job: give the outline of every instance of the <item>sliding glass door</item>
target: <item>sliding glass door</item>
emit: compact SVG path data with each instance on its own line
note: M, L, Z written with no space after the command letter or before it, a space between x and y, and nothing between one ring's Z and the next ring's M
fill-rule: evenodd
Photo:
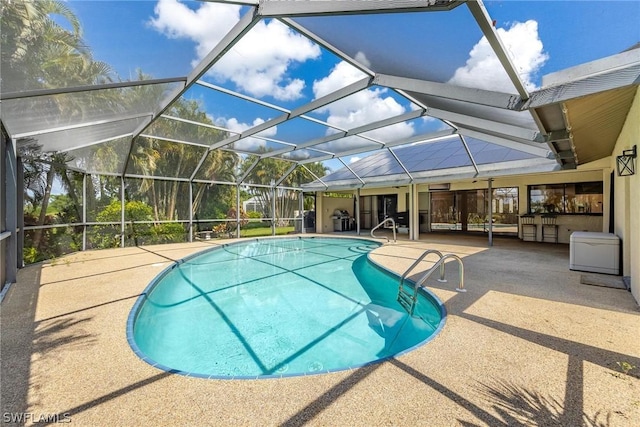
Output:
M487 233L489 225L488 190L480 190L450 191L431 193L431 231L457 231L475 233ZM493 188L492 208L493 224L493 233L517 234L517 211L518 191L517 187Z

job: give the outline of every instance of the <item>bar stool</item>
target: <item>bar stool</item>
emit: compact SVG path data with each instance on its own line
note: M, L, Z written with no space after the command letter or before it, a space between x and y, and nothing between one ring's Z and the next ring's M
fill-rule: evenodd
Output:
M557 214L543 214L541 219L542 223L542 241L547 242L558 243L558 226L556 222L557 218Z
M524 214L520 216L522 233L522 237L523 241L537 241L537 226L534 221L535 221L535 216L532 214Z

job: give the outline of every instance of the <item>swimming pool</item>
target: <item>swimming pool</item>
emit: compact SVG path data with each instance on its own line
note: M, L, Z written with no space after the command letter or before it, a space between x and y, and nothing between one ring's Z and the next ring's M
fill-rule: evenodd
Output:
M307 238L266 238L230 244L202 252L172 265L155 278L134 305L127 326L128 339L132 348L143 360L161 369L186 375L215 378L257 378L315 374L358 367L403 353L425 343L441 329L445 320L444 306L429 291L421 291L413 317L397 303L398 277L374 265L366 255L379 246L378 242L361 239L311 237Z

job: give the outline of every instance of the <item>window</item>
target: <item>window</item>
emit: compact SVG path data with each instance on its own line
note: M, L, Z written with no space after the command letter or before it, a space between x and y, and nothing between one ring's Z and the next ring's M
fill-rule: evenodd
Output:
M603 210L603 182L585 182L583 183L534 185L528 187L529 199L529 213L547 213L570 214L602 214Z
M518 187L503 187L493 189L492 206L494 228L493 232L517 233L518 215Z

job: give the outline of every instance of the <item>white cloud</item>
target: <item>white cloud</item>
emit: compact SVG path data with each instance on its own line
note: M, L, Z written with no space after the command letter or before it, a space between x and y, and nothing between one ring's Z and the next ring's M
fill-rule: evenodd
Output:
M516 22L507 30L500 28L496 30L521 78L528 90L537 89L534 81L535 75L549 57L543 50L543 44L539 37L537 21L530 20L523 23ZM484 36L471 50L465 66L458 68L449 82L456 85L508 92L514 92L514 87L489 44Z
M349 160L349 162L347 163L351 164L355 162L360 160L361 158L357 156L352 156Z
M366 77L366 74L345 61L341 61L334 67L329 75L322 79L314 81L313 86L313 91L316 99L331 93Z
M248 129L261 124L266 121L258 117L251 124L238 121L236 118L218 118L213 120L217 125L227 129L232 132L239 134ZM234 148L247 151L255 151L262 147L266 147L266 141L253 137L247 137L233 143ZM257 134L263 137L272 137L277 134L277 126L274 126L263 131Z
M159 0L154 8L155 16L148 21L151 27L170 38L187 38L197 42L196 46L198 58L204 57L208 52L238 21L240 17L240 7L233 5L225 5L214 3L204 3L197 10L193 10L176 0ZM213 40L210 48L204 41Z
M327 123L342 129L349 129L402 114L408 110L390 96L385 88L363 90L321 108L318 112L328 112ZM337 64L328 76L320 80L314 81L313 89L316 99L363 78L365 74L344 61ZM367 132L367 136L385 141L399 139L413 135L414 129L411 124L399 123L392 126ZM369 61L362 54L358 53L359 60L364 63Z
M360 52L357 52L354 58L357 61L362 65L369 69L371 68L371 64L370 62L364 53L359 51Z
M263 21L256 24L209 72L220 81L232 80L240 90L257 97L272 96L279 100L293 100L301 97L305 84L303 80L289 77L288 73L290 65L318 58L321 53L320 48L308 39L295 33L277 20ZM159 0L155 9L155 17L148 22L153 28L171 38L185 38L196 42L196 59L193 66L205 57L240 19L240 6L215 3L204 3L194 10L175 0Z

